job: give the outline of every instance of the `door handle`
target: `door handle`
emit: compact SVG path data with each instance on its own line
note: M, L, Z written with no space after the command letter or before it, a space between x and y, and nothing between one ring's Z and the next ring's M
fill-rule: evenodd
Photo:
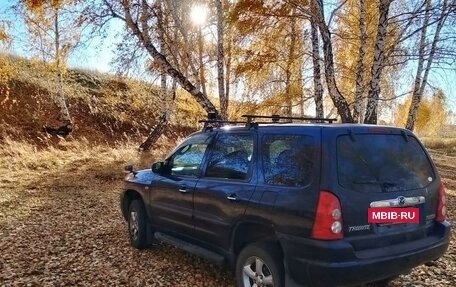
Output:
M237 201L237 195L236 194L232 194L228 196L227 195L227 199L231 201Z
M179 192L183 193L186 194L184 193L189 193L190 191L186 189L188 188L183 187L179 189Z

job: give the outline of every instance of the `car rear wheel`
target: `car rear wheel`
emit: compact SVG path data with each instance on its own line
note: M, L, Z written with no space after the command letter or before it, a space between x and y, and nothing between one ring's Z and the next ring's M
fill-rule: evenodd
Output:
M255 243L249 245L242 250L238 257L236 265L236 278L239 287L284 287L284 271L281 252L278 246L272 244L260 243Z
M147 219L143 203L139 200L133 200L130 204L129 208L128 219L128 224L129 236L131 245L138 249L143 249L147 247Z

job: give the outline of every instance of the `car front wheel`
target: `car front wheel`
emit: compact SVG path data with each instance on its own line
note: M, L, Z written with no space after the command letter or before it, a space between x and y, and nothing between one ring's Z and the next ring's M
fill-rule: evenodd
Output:
M260 243L255 243L249 245L242 250L238 257L236 265L236 278L239 287L284 287L284 271L281 252L278 246L272 244Z
M147 247L147 219L143 203L139 200L133 200L130 204L129 208L128 219L128 224L129 236L131 245L138 249L143 249Z

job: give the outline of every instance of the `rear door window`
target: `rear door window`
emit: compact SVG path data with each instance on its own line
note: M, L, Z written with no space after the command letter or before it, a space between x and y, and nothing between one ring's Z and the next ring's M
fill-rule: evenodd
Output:
M337 138L337 157L338 179L340 185L346 188L362 192L390 192L417 189L425 187L433 181L435 176L432 166L425 152L422 147L414 137L399 135L364 134L362 135L344 135Z
M264 179L266 183L272 185L295 186L305 186L311 183L313 174L315 154L314 142L312 136L282 135L265 135L263 138L262 152L263 158L263 169Z

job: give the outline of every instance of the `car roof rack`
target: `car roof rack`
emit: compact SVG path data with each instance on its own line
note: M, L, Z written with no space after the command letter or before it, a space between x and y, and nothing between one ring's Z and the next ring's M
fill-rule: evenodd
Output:
M200 123L204 123L203 131L212 131L214 127L215 128L221 127L225 125L238 124L246 124L246 122L244 121L233 121L221 120L217 117L217 113L215 112L209 112L206 120L201 120L197 121Z
M275 115L268 116L258 115L242 115L242 117L247 118L247 123L290 123L294 121L307 121L321 123L327 122L328 123L332 123L338 120L335 118L329 118L307 117L294 117ZM271 119L271 122L259 122L254 120L257 119Z
M281 124L291 123L294 121L304 121L320 123L332 123L336 121L336 118L325 118L303 117L292 117L276 115L267 116L259 115L242 115L243 118L246 118L246 121L232 121L222 120L218 119L216 113L208 113L208 120L200 120L199 123L204 123L203 131L211 131L215 128L221 127L225 125L240 124L244 124L247 129L254 128L258 128L258 124L272 124L270 123ZM269 119L272 121L256 121L256 119Z
M205 123L204 124L203 130L206 131L214 129L212 128L217 128L221 127L225 125L240 124L247 124L247 122L243 121L233 121L215 120L200 120L197 122L201 123Z

